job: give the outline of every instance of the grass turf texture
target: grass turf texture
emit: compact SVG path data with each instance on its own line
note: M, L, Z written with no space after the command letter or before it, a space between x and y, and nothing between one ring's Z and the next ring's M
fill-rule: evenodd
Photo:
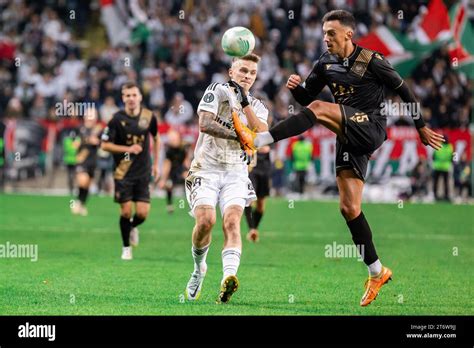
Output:
M199 302L184 302L184 289L193 267L190 250L193 219L188 216L184 200L173 215L166 215L164 200L153 199L150 217L140 228L140 246L134 250L134 260L126 263L120 259L121 247L118 218L118 207L109 197L90 197L88 217L72 216L69 211L69 197L0 195L0 244L38 244L38 262L32 262L28 259L0 258L0 315L253 315L474 315L472 283L474 253L473 232L473 207L446 204L424 205L366 204L362 207L373 231L378 253L382 261L394 271L394 280L383 287L376 301L366 308L358 306L367 272L365 265L354 258L325 258L325 245L334 243L352 244L351 237L335 202L292 202L270 199L261 226L261 242L252 245L243 238L243 255L238 275L241 287L227 306L215 304L222 275L221 254L223 239L220 220L213 229L213 240L208 257L208 271ZM242 223L244 237L248 228Z

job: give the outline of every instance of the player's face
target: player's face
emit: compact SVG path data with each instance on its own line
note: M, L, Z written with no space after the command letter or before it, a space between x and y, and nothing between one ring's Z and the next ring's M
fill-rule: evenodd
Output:
M344 51L345 47L352 39L353 32L351 28L343 25L337 20L328 21L323 24L324 41L327 45L329 53L338 55L343 56Z
M139 107L142 100L142 96L138 88L136 87L131 87L133 88L123 89L122 92L122 99L125 105L125 108L129 110L134 110Z
M252 61L242 60L236 60L233 64L229 71L229 75L233 81L237 82L241 86L248 92L256 80L258 68L258 64Z
M84 125L88 128L92 128L97 122L97 110L95 109L87 109L87 110L84 115Z

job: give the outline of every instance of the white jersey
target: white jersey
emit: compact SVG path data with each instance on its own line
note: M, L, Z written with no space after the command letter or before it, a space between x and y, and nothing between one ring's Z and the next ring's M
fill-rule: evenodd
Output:
M219 138L200 132L194 153L194 159L191 165L190 171L209 170L238 171L247 172L247 165L242 150L238 141ZM242 123L247 125L247 120L233 90L228 84L212 83L206 90L198 106L198 111L207 111L216 115L216 121L229 129L233 129L231 109L237 110ZM259 120L267 124L268 111L264 104L259 100L248 94L248 100L256 115Z

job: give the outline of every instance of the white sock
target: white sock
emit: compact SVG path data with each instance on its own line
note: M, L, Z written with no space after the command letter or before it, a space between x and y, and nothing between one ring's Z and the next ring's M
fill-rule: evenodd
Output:
M198 248L193 245L192 248L192 254L194 261L194 271L197 272L202 273L206 273L207 270L206 259L208 253L209 247L209 245L206 246L201 248Z
M223 279L230 275L236 275L240 263L241 249L237 248L227 248L222 251L222 252L223 274L224 272Z
M270 133L271 132L265 131L267 132L261 132L256 134L256 138L254 140L254 145L257 147L261 147L265 145L268 145L274 142L274 140Z
M382 265L379 259L377 259L377 260L368 266L369 274L372 277L379 275L382 270Z

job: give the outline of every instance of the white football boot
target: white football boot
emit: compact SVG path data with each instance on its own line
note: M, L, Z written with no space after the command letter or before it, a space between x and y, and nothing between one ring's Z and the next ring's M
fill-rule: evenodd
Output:
M192 301L198 300L200 296L203 282L207 271L207 265L204 263L201 267L201 271L199 272L195 271L191 274L191 278L188 282L185 292L187 300Z
M122 252L121 260L131 260L133 259L132 252L132 248L130 247L123 247Z
M81 214L81 210L82 204L81 205L80 201L74 200L71 206L71 213L75 215L79 215Z

